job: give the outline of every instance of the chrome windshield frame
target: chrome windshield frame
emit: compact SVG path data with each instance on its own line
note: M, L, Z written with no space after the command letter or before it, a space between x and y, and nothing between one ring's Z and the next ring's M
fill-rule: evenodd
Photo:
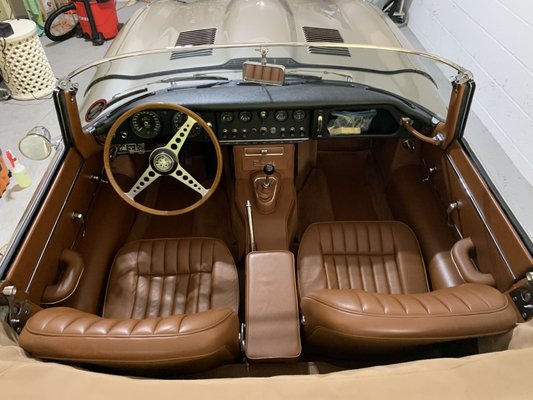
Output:
M468 70L462 67L449 59L429 53L405 48L358 44L322 42L289 42L261 43L222 44L212 45L188 46L167 47L156 49L132 52L104 58L87 64L76 69L68 74L63 78L59 79L59 83L66 80L70 81L77 75L89 69L108 62L123 59L139 56L153 54L159 54L176 51L209 50L237 48L250 48L255 47L258 52L258 57L261 48L277 47L323 47L359 49L384 51L401 53L421 57L444 64L456 70L457 74L456 79L467 80L473 79L473 74Z

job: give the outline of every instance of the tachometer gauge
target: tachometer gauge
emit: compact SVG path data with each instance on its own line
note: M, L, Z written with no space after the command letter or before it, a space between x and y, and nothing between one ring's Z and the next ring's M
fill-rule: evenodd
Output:
M190 138L194 138L198 136L203 132L203 128L202 127L199 123L195 123L192 128L190 132L188 137Z
M178 111L173 115L172 120L172 125L174 132L174 133L187 121L188 117L186 114Z
M141 111L133 115L131 122L131 126L134 134L141 138L146 139L151 139L156 137L161 131L162 127L160 118L156 112L147 110L145 111Z

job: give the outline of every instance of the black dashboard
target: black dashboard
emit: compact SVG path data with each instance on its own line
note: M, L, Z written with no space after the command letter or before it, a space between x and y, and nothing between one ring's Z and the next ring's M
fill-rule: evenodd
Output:
M432 115L426 110L393 95L359 85L347 86L326 86L322 85L303 85L291 87L227 86L223 88L188 89L177 91L166 91L150 93L127 104L101 118L92 126L96 137L100 131L104 136L111 124L120 116L120 112L147 103L157 103L162 106L136 112L124 121L118 129L114 141L125 151L143 150L143 144L151 142L163 142L173 136L187 118L185 114L170 108L165 108L165 103L183 105L201 117L212 128L221 145L287 142L292 143L314 139L333 139L345 137L361 137L384 138L409 136L399 124L401 118L406 116L414 120L414 125L420 127L432 124ZM188 136L191 141L208 141L207 136L200 125L196 124Z

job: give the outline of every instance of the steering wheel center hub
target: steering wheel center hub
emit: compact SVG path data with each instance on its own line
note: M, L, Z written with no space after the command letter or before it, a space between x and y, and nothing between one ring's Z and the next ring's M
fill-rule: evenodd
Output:
M166 175L170 174L175 171L178 165L178 161L177 158L173 152L167 149L163 148L159 148L154 150L150 156L150 164L153 169L158 173L162 175Z

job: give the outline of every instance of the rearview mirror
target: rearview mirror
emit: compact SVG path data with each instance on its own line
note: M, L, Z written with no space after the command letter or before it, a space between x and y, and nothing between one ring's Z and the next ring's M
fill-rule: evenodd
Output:
M46 158L50 155L53 148L57 147L58 141L52 141L50 133L47 128L40 126L36 126L29 131L19 142L19 149L22 154L29 159L34 160L42 160Z
M282 86L284 82L285 72L285 67L282 65L269 64L256 62L243 62L243 80L264 84Z

